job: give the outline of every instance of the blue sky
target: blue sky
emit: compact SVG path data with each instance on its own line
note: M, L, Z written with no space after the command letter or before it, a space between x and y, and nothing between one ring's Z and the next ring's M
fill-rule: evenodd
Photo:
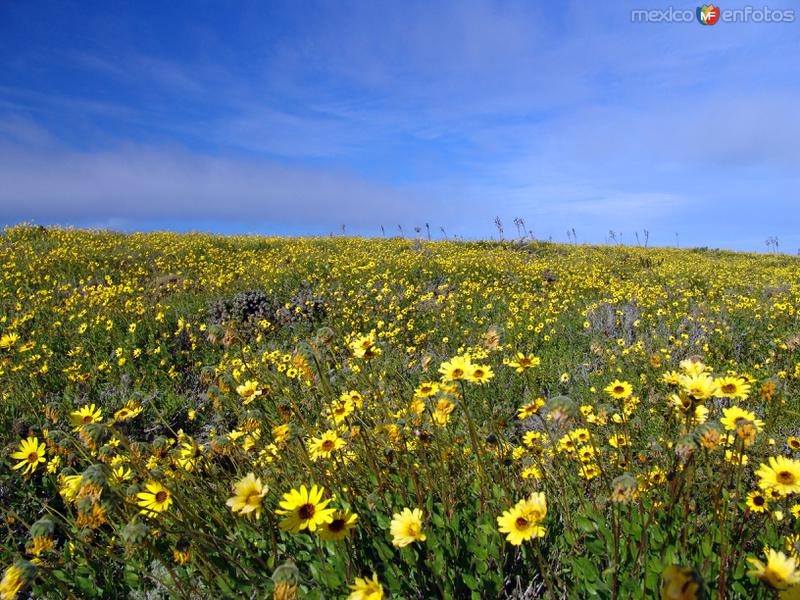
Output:
M36 2L0 1L0 224L26 220L127 230L162 229L284 234L340 234L380 235L381 223L390 235L429 223L436 236L495 237L494 216L503 219L507 235L517 232L512 219L522 217L535 236L562 241L573 227L580 242L604 242L612 229L633 244L635 231L650 230L651 243L707 246L764 251L767 236L778 236L783 251L796 253L800 242L800 6L770 1L768 7L798 9L795 23L632 24L630 10L665 8L665 2L311 2ZM693 9L698 5L675 2L672 6Z

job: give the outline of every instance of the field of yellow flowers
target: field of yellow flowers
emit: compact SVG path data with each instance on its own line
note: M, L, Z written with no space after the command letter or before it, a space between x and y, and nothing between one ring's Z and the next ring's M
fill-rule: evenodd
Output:
M2 515L0 598L350 598L429 598L800 599L800 258L715 251L575 246L533 242L434 242L400 239L222 237L198 234L122 234L16 225L0 235L0 508Z

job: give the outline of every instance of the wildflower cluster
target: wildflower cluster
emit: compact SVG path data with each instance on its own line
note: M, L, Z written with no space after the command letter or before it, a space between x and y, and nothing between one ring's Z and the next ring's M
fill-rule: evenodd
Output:
M294 239L164 234L131 235L20 226L4 229L0 247L0 398L4 532L0 597L116 597L431 598L796 598L800 593L800 318L800 262L797 258L669 249L564 247L542 243L429 243L408 240Z

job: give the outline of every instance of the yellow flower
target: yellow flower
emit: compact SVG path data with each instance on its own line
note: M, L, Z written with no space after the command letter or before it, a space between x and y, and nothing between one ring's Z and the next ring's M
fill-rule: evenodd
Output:
M124 407L120 409L114 413L114 420L118 422L123 422L134 418L139 415L142 411L142 407L130 402Z
M766 564L757 559L750 557L746 558L753 568L747 574L752 577L756 577L766 584L774 589L783 590L800 583L800 572L797 567L797 561L793 558L786 557L783 553L770 549L765 549Z
M771 489L776 491L783 496L800 492L800 461L781 456L769 458L769 464L761 464L755 474L758 479L758 485L762 490Z
M332 521L335 509L327 507L331 499L321 500L325 489L314 484L309 491L305 485L301 485L299 490L293 489L289 492L284 494L283 499L279 504L280 508L276 510L277 514L286 516L279 525L281 529L295 534L307 529L312 532L322 525Z
M701 360L686 359L681 361L679 365L682 370L689 376L695 376L704 373L706 366Z
M25 581L25 573L23 569L15 564L11 564L5 571L2 580L0 580L0 600L14 600L21 589Z
M446 398L441 398L438 402L431 419L439 426L444 426L448 424L451 413L455 410L455 404Z
M141 508L140 513L151 517L167 510L170 506L172 502L172 496L169 490L160 483L155 481L151 481L146 484L145 491L137 493L137 504Z
M357 515L346 510L336 510L333 515L333 519L328 523L323 524L319 532L320 538L325 541L337 541L346 538L349 534L350 530L354 528L357 519Z
M421 382L415 390L415 396L422 398L429 397L435 395L439 388L439 384L435 382Z
M704 400L713 396L717 390L713 377L703 372L690 375L681 375L678 380L685 392L697 400Z
M543 398L539 397L530 402L527 403L518 409L517 415L519 419L526 419L534 414L545 404L545 400Z
M603 389L605 392L615 399L623 400L631 395L633 389L630 383L618 380L615 380Z
M579 476L587 481L593 479L601 474L602 472L599 466L595 464L585 464L581 463L579 466L578 471Z
M14 466L13 465L12 470L16 470L25 467L24 474L34 473L39 463L45 462L46 451L46 447L44 443L39 443L38 438L34 437L29 437L19 443L19 450L10 455L11 458L21 461Z
M369 334L358 337L350 343L350 347L356 358L361 358L365 360L368 360L381 354L381 349L375 345L375 332L370 332Z
M334 430L330 430L323 433L321 437L311 439L308 444L311 454L311 458L314 462L321 458L329 459L334 452L344 447L346 443Z
M354 411L355 407L354 403L350 397L346 395L342 395L337 399L333 401L329 409L326 409L327 417L335 424L341 423Z
M131 479L132 475L132 471L128 468L123 465L120 465L112 470L112 475L117 482L122 482Z
M515 368L517 373L521 373L528 369L541 365L541 359L533 354L526 355L520 352L518 352L515 359L507 363L509 367Z
M348 600L382 600L383 596L383 589L377 577L377 573L373 573L372 578L356 578L354 584L350 585L351 592L348 597Z
M764 425L763 421L756 419L755 414L749 411L740 408L736 406L731 406L733 407L723 409L723 417L719 421L724 425L726 430L731 431L736 430L739 422L743 420L747 420L753 422L758 432L762 431Z
M473 367L469 355L454 356L450 361L443 362L438 370L444 381L456 381L466 379L470 376Z
M720 396L730 398L738 398L744 401L748 397L751 387L747 382L740 378L739 377L729 377L716 378L715 383L717 389L717 394Z
M614 434L608 438L609 444L613 447L618 449L629 446L629 441L625 434Z
M61 475L59 478L59 493L64 497L66 501L70 502L74 501L81 487L82 475Z
M2 335L0 338L0 349L6 350L12 347L17 342L19 338L19 334L13 332L11 333Z
M702 580L694 570L689 568L676 566L669 566L662 572L661 595L661 600L699 600L704 597Z
M521 545L524 541L545 536L545 529L540 524L546 516L547 508L544 492L533 493L530 497L521 500L513 507L497 517L498 528L501 533L505 533L507 541L513 545Z
M471 369L468 373L466 379L473 383L482 384L487 382L495 376L490 366L478 365L472 365Z
M394 514L390 525L390 532L393 537L392 543L394 546L402 548L416 541L425 542L426 536L422 531L422 520L423 514L421 510L416 507L413 511L408 508L404 508L402 512Z
M80 409L71 413L70 419L74 427L73 431L78 431L88 424L98 422L102 420L102 410L96 407L94 403L85 405Z
M259 519L261 515L262 501L268 490L266 486L263 486L260 478L256 478L254 474L251 472L234 484L233 489L234 495L227 500L226 504L233 512L249 518L255 515L255 519Z
M237 386L236 391L238 395L242 398L242 404L246 405L252 402L258 396L262 395L263 391L258 381L248 380L243 384Z
M758 513L764 512L767 510L768 500L762 492L754 489L753 491L749 492L747 497L746 504L750 511Z

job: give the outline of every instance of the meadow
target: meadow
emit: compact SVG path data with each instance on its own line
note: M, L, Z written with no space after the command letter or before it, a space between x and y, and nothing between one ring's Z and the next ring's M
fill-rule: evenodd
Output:
M457 242L404 239L222 237L199 234L121 234L24 226L6 228L0 238L0 505L3 533L0 543L0 598L344 598L366 600L385 598L588 598L689 600L699 598L800 599L800 259L791 256L690 249L565 245L531 241Z

